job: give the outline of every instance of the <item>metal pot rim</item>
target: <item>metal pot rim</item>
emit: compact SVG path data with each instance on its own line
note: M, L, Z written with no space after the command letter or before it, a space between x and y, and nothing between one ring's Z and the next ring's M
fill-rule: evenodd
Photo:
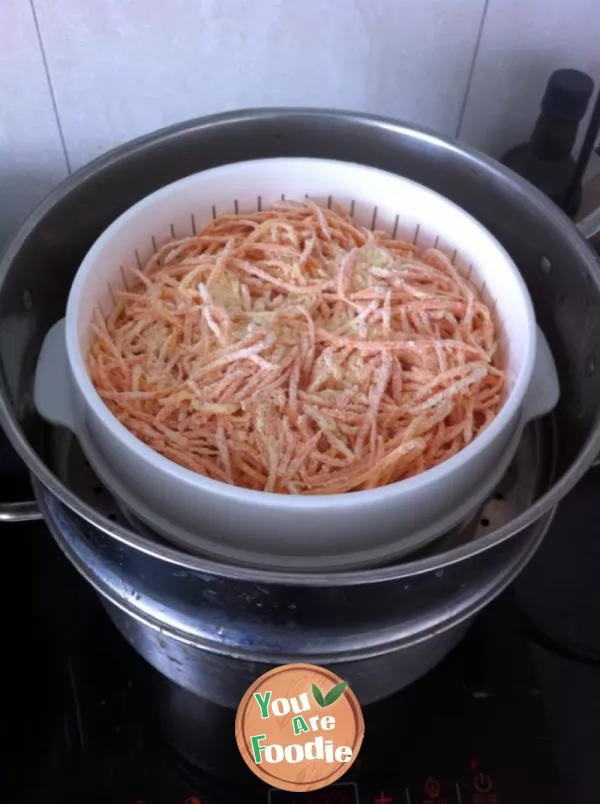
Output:
M485 590L482 594L463 606L449 609L439 621L422 626L413 633L400 636L388 634L387 638L358 647L350 648L341 641L327 651L311 651L307 656L318 664L329 664L351 660L364 660L402 649L407 649L458 626L465 621L471 619L506 588L519 574L529 562L543 540L554 519L555 509L551 509L539 518L532 529L526 535L515 560ZM229 656L234 649L236 657L245 661L289 663L297 660L297 655L290 653L277 653L272 650L268 656L254 649L239 645L224 645L205 636L200 637L180 627L167 624L155 615L141 611L130 598L113 594L115 587L98 573L94 572L73 546L69 539L63 538L54 515L50 519L49 527L63 553L85 579L103 599L144 626L173 640L215 654ZM46 514L49 508L42 484L36 479L34 486L41 510Z
M333 576L337 586L383 582L434 571L465 560L476 554L489 549L516 534L554 507L574 486L593 462L600 450L600 420L595 426L578 458L556 483L527 510L506 525L472 542L437 555L384 568L322 573L283 573L279 571L249 569L189 555L175 548L157 544L134 532L107 519L72 493L50 470L27 440L7 399L7 390L2 380L0 399L0 422L12 444L33 474L72 510L105 533L136 550L185 569L258 583L298 586L329 586ZM567 239L571 241L588 261L595 256L572 222L543 194L492 159L467 146L460 145L425 128L410 126L389 118L349 111L306 108L265 108L234 111L196 119L162 129L113 149L77 171L51 192L23 224L5 251L0 262L0 290L9 272L12 261L26 240L51 208L75 188L110 165L160 142L165 142L187 131L212 128L221 124L246 123L273 118L311 117L316 119L349 120L399 133L405 136L435 142L439 147L465 154L476 164L519 183L521 191ZM600 295L600 271L592 278Z

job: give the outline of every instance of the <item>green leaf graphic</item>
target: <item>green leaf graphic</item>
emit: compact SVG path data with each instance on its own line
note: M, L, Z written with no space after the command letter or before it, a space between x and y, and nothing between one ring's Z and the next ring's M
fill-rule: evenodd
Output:
M318 705L322 707L325 705L324 699L322 694L319 688L313 682L312 686L312 690L313 696Z
M342 694L347 685L346 682L343 681L333 687L327 694L324 699L324 706L328 706L334 703Z

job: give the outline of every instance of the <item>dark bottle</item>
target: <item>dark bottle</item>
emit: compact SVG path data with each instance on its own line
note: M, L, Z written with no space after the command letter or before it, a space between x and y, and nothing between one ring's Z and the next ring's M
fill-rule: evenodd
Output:
M554 72L550 77L541 104L541 111L533 130L530 141L512 148L501 158L501 162L531 182L561 207L576 164L571 154L576 138L579 124L585 114L594 86L592 79L585 73L571 69L562 69ZM581 189L579 188L565 212L570 215L575 215L581 201Z

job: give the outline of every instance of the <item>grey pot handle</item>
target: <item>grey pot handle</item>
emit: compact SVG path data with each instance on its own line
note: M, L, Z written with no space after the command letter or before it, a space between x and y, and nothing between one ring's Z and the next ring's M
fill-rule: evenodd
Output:
M40 355L36 372L34 387L34 398L41 397L49 407L50 412L49 419L53 421L54 408L58 408L62 412L64 398L68 400L68 374L64 370L62 363L66 361L66 353L64 347L64 318L53 326L45 338ZM0 525L14 523L35 521L43 518L38 509L37 502L33 501L0 503ZM63 368L62 382L60 372ZM58 423L61 424L60 417Z
M68 370L66 366L66 351L64 347L64 331L65 321L62 319L51 328L45 339L38 359L34 387L34 396L39 411L49 420L59 424L65 424L62 417L69 405L70 395L68 391ZM42 516L35 501L0 503L0 524L42 520Z

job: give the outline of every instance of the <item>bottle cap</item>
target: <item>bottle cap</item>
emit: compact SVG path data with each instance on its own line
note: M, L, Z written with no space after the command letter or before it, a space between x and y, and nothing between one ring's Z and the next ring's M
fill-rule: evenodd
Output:
M561 69L552 73L548 82L542 101L542 111L547 115L567 121L578 122L584 117L594 87L594 83L590 76L583 72L572 69Z

